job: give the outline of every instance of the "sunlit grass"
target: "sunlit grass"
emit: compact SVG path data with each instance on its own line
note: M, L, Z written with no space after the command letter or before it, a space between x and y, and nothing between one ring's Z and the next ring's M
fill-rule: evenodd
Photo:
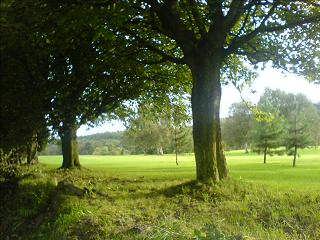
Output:
M312 149L306 149L301 151L295 168L292 167L292 156L268 156L267 160L267 164L262 164L262 155L252 154L247 154L241 150L226 152L231 177L235 179L240 179L244 181L262 183L262 184L281 189L286 189L291 188L297 190L320 190L320 149ZM135 155L113 156L80 156L80 160L83 167L96 171L101 172L109 176L129 177L144 177L152 179L187 180L195 179L195 166L194 155L190 154L178 156L179 166L175 162L175 155L165 155L161 156L155 155ZM62 156L41 156L39 161L53 168L58 168L62 160Z

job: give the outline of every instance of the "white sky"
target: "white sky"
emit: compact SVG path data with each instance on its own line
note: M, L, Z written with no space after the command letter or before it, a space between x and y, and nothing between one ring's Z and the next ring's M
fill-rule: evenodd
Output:
M264 70L259 72L259 75L255 81L250 88L256 91L253 95L249 89L242 94L246 100L249 100L254 103L257 103L260 97L263 93L265 88L278 89L282 90L288 93L301 93L307 96L311 101L315 103L320 102L320 85L317 85L310 83L301 77L291 74L284 74L277 70L276 70L269 67ZM231 104L237 102L241 101L240 94L233 86L229 85L230 86L224 86L222 90L221 109L221 117L224 117L228 115L228 111ZM113 121L109 122L106 122L96 127L88 128L88 126L82 126L78 129L77 134L79 136L87 135L97 133L109 131L117 131L125 129L122 123L118 121Z

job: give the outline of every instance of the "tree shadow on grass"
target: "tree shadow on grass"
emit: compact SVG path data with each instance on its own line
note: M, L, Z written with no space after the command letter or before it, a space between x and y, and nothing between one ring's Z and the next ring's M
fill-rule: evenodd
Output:
M55 221L58 215L59 209L63 204L65 197L53 182L49 182L25 183L23 182L9 188L3 186L4 183L0 184L1 193L0 204L0 239L31 239L34 234L38 231L40 226Z

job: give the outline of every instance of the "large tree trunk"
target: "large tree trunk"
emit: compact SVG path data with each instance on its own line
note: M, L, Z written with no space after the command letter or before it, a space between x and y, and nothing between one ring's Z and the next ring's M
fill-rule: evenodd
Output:
M193 77L192 102L193 126L194 152L195 152L196 168L197 180L201 182L217 182L221 179L226 178L228 174L226 160L223 152L221 139L220 116L220 103L221 95L220 72L221 65L216 63L208 64L202 62L191 67Z
M297 151L297 146L295 146L294 149L294 154L293 163L293 167L297 166L296 165Z
M264 149L264 159L263 163L266 164L267 148L266 146Z
M60 134L61 141L62 145L62 149L63 159L62 168L67 168L80 167L79 157L77 140L76 137L76 132L77 128L75 124L64 123L64 125Z

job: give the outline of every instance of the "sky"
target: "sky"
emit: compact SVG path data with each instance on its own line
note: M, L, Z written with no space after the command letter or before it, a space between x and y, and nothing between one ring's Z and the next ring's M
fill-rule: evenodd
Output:
M253 103L257 103L260 97L263 93L265 88L279 89L288 93L295 93L293 94L301 93L305 95L314 103L320 102L320 85L316 85L309 82L303 78L292 74L285 74L278 70L271 68L273 67L268 67L260 72L259 71L258 76L251 86L246 90L242 94L242 96ZM233 103L242 101L241 100L240 94L232 85L222 87L222 93L220 113L221 117L225 117L228 116L229 107ZM121 122L113 120L114 121L106 122L98 126L89 128L88 126L83 125L78 129L77 134L79 136L87 135L109 131L109 132L116 131L120 131L126 129ZM255 90L255 93L252 93L251 90Z

